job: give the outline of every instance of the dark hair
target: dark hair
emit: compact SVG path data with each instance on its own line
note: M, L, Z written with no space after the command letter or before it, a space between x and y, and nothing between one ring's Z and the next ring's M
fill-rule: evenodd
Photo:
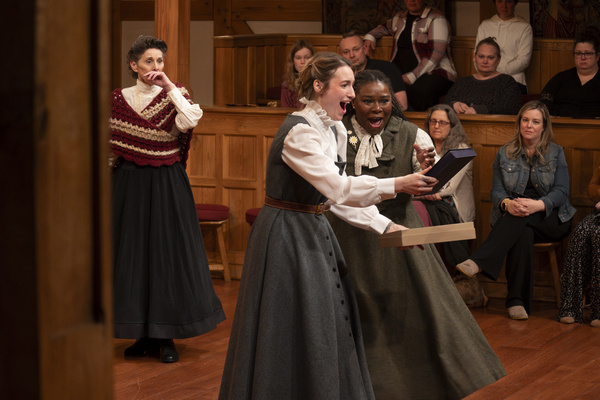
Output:
M498 58L499 57L501 56L501 52L500 47L496 41L497 40L493 37L488 37L479 41L476 46L475 50L475 54L477 53L480 46L480 45L485 44L489 45L495 48L497 53Z
M132 61L137 63L143 55L148 49L158 49L165 55L167 51L167 47L166 43L162 40L148 35L140 35L132 45L130 49L127 54L127 63L128 69L133 78L137 79L139 74L131 69L131 61Z
M587 28L576 36L573 49L579 43L587 43L592 44L595 52L600 51L600 30L594 26L588 26Z
M359 37L362 41L362 36L354 30L350 30L343 33L342 38L343 39L351 37L355 37L355 36Z
M544 157L550 143L555 141L549 112L545 104L538 100L534 100L528 102L521 107L516 119L515 130L515 134L511 140L506 144L506 156L510 159L516 159L520 156L521 152L524 148L524 146L520 130L520 124L524 113L531 110L537 110L541 112L543 120L543 129L540 140L537 145L535 153L537 154L542 164L546 164Z
M518 2L518 0L512 0L516 5ZM497 0L492 0L493 3L496 4ZM509 1L511 0L506 0Z
M309 100L314 100L315 94L313 84L315 80L319 80L323 85L323 91L328 90L329 82L339 67L347 66L353 69L351 62L347 60L338 54L331 52L319 52L312 57L299 73L299 77L296 82L296 88L300 98L305 97Z
M457 148L463 143L470 147L470 141L462 125L458 116L451 106L444 104L439 104L430 108L424 124L424 129L429 135L430 131L430 123L431 117L434 111L445 111L450 122L450 131L443 143L440 156L444 155L448 150Z
M311 56L315 55L315 51L312 45L309 41L301 39L295 42L292 46L286 58L286 62L284 76L284 81L287 82L288 86L294 92L295 82L298 77L299 71L295 71L294 61L294 57L297 52L303 48L307 48L311 52Z
M364 86L371 83L381 83L387 87L391 95L392 109L392 115L395 115L404 119L404 116L401 110L401 108L394 94L394 91L390 80L385 74L378 70L366 69L356 73L353 88L356 96L355 99L358 98L358 95ZM356 113L353 107L347 111L349 113Z

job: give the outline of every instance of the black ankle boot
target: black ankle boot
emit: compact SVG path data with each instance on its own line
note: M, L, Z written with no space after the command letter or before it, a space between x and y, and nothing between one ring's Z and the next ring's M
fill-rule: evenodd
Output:
M159 340L157 339L147 337L143 337L138 339L135 343L124 350L124 356L128 357L131 356L140 357L145 355L153 349L158 348L159 344Z
M173 341L172 339L159 339L160 347L160 360L164 363L171 363L179 361L179 357Z

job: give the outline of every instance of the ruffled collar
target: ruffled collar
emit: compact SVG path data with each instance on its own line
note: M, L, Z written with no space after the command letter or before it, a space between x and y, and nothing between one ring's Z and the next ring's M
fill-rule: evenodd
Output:
M137 78L135 88L136 86L136 90L143 94L149 94L154 92L158 90L159 91L163 89L158 86L153 84L154 85L149 85L145 83L139 79L138 80Z
M356 120L355 116L352 116L351 121L353 127L356 135L360 141L355 159L355 175L362 175L362 167L366 167L370 169L378 167L377 158L381 157L383 146L383 142L381 136L382 129L379 133L372 135L365 130ZM354 137L349 131L349 140L355 149L357 145L352 143L352 138Z
M306 111L310 110L314 111L321 121L324 126L328 128L335 125L337 123L333 120L332 120L320 104L313 100L309 100L304 97L299 100L299 102L305 104L304 112L305 109Z

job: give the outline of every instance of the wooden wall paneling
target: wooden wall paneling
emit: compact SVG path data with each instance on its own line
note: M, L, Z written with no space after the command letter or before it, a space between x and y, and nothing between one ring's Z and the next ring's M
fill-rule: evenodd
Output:
M301 1L275 0L263 1L265 0L232 0L232 20L269 21L320 21L322 17L322 11L321 0L305 0Z
M548 68L547 62L545 65L542 65L542 60L541 51L535 49L532 53L529 66L525 72L528 89L528 93L540 93L547 81L547 80L542 77L549 74L548 70L545 75L541 72L543 68Z
M257 46L255 50L255 62L252 64L256 71L255 76L255 98L253 104L257 104L257 99L266 98L266 91L268 86L267 81L267 73L268 69L266 63L267 56L266 55L268 50L267 46Z
M231 61L234 59L234 48L222 47L215 47L214 64L214 86L215 88L213 97L214 99L214 104L223 105L230 103L235 103L234 96L235 96L234 75L235 63Z
M268 58L265 64L268 69L272 64L273 68L273 72L271 73L267 71L268 80L268 84L267 88L276 87L280 86L283 81L285 70L285 62L289 49L281 45L275 46L269 46Z
M248 64L247 87L247 95L245 104L256 104L256 99L259 93L265 90L257 85L260 80L259 76L263 76L265 72L257 67L258 57L258 50L259 46L253 46L248 49Z
M249 100L252 95L249 91L250 82L254 80L254 76L250 77L249 70L250 72L250 65L249 54L252 47L244 47L236 48L234 52L234 58L236 67L233 84L235 89L235 94L234 103L243 105L246 104L250 104Z
M223 148L223 179L227 181L239 181L256 182L258 177L257 171L258 167L254 157L257 151L259 150L256 137L254 136L236 135L236 131L232 130L229 134L225 135L223 139L224 143Z
M191 141L190 152L195 157L189 157L187 165L187 171L190 181L196 184L205 184L209 181L215 181L217 178L217 162L216 158L217 152L217 147L216 143L217 139L216 134L211 134L194 135L192 141ZM204 121L201 119L200 124Z
M475 69L473 63L473 55L475 43L475 37L453 37L451 44L451 48L453 60L459 77L467 76L473 73Z
M227 228L226 238L229 260L233 267L232 275L236 278L240 277L247 237L250 227L245 221L245 213L247 209L262 206L264 198L264 181L265 159L268 151L265 147L266 137L273 137L283 119L272 119L271 113L284 115L280 109L263 109L268 118L254 112L254 108L224 107L206 109L204 117L194 131L194 136L198 138L206 137L216 137L217 149L213 168L217 176L213 192L198 186L207 182L201 179L190 178L196 202L216 202L230 206L230 221ZM206 142L200 140L191 148L190 155L191 164L187 167L189 175L198 165L192 160L209 152L213 149L202 149L200 144ZM211 256L215 250L214 243L207 239L207 250Z

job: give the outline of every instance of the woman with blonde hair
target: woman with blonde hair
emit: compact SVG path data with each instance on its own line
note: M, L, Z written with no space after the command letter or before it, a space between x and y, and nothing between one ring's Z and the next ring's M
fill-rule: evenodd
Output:
M303 107L299 100L296 87L296 81L298 78L298 73L307 62L315 53L313 46L308 40L297 40L292 46L286 60L284 79L281 88L281 106L288 108L299 108Z
M494 280L498 278L505 256L508 291L506 305L510 319L527 320L532 305L533 289L534 242L560 241L570 233L571 220L576 211L569 201L569 176L563 148L555 143L548 108L539 101L532 101L525 104L517 114L515 136L497 152L493 167L493 178L491 194L492 209L490 215L492 230L487 238L468 260L457 265L458 270L470 277L480 272Z

